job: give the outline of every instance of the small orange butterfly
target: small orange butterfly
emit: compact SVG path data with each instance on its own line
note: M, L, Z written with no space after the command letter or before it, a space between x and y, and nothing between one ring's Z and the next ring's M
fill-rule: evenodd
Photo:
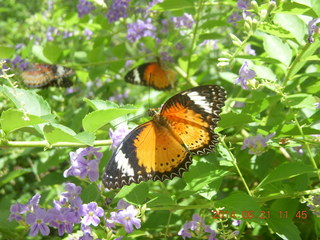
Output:
M159 113L150 109L149 114L153 119L133 129L125 138L113 154L106 167L102 179L106 188L121 188L122 186L149 180L158 180L162 181L176 177L181 177L183 173L188 170L189 166L192 162L192 156L206 154L212 151L218 142L218 135L214 133L214 129L220 119L219 115L226 99L226 93L223 87L214 85L207 85L192 88L179 93L168 99L161 108Z
M42 88L50 86L67 87L73 86L69 78L70 76L74 75L74 70L63 66L54 65L46 64L33 64L29 65L27 69L21 73L22 78L23 82L27 87L34 88Z
M174 87L175 85L176 79L176 73L173 69L165 68L159 61L157 62L151 62L140 65L137 67L131 70L127 73L125 77L125 81L130 83L139 85L150 86L158 90L168 90Z

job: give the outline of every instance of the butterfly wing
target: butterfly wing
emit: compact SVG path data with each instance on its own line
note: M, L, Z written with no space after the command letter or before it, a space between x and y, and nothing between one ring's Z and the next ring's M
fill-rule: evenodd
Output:
M175 84L175 78L176 74L173 70L164 68L157 62L149 62L151 63L146 63L141 65L136 68L133 69L127 73L125 77L125 81L130 83L139 85L150 86L158 90L167 90L173 88Z
M74 74L73 70L69 68L61 66L45 64L34 64L25 71L23 71L21 75L24 83L27 87L34 88L41 88L51 86L68 87L72 85L72 82L67 78Z
M152 120L139 126L130 132L116 150L109 161L106 167L102 178L104 185L108 188L121 188L122 186L149 180L150 179L163 181L166 179L171 179L176 176L181 176L184 171L186 171L191 163L191 156L184 146L182 142L177 139L171 134L169 129Z
M173 132L179 136L190 151L194 154L201 155L213 151L218 141L218 135L214 133L214 129L220 119L219 115L226 99L226 93L223 87L214 85L207 85L205 86L201 86L189 89L178 94L170 98L164 105L161 110L160 114L168 123Z

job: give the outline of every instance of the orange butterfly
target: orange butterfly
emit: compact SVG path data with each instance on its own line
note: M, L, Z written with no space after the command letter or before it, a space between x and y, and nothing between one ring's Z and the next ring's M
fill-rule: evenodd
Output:
M218 135L213 132L220 118L219 115L226 99L226 93L223 87L212 85L205 85L192 88L179 93L170 98L162 107L159 113L150 109L149 114L153 119L133 129L125 138L113 154L106 167L102 179L106 188L121 188L122 186L149 180L158 180L162 181L176 177L181 177L183 172L187 171L191 163L193 155L202 155L213 151L218 141Z
M158 90L168 90L174 87L175 86L175 82L176 72L171 69L163 67L159 60L158 62L151 62L140 65L138 67L131 70L127 73L125 77L125 81L130 83L139 85L150 86Z
M24 83L27 87L34 88L41 88L50 86L67 87L72 86L72 82L68 78L73 75L74 75L74 71L72 69L62 66L46 64L32 64L34 65L29 65L27 70L23 71L21 75Z

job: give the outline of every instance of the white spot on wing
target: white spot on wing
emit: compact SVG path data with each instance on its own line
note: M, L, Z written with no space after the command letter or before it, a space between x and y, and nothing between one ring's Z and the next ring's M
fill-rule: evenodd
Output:
M63 76L65 72L65 71L64 67L60 66L57 66L57 75L59 76Z
M120 144L120 146L119 146L115 156L115 161L117 165L117 169L121 172L122 172L122 175L127 176L134 176L134 170L129 163L129 160L122 151L122 145L124 144Z
M139 84L141 81L139 73L137 68L133 70L133 77L134 79L133 78L134 83Z
M207 100L205 96L202 96L197 92L194 91L192 92L187 93L187 95L195 104L200 106L200 107L204 109L204 111L210 114L212 113L212 103L208 101Z

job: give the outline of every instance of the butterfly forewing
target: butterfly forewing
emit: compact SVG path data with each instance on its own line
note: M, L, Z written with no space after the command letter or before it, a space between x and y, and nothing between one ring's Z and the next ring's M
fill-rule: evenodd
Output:
M184 143L192 153L200 155L205 154L213 150L218 141L218 135L213 131L220 119L219 115L224 104L226 97L225 91L222 87L214 85L207 85L193 88L182 92L174 96L167 101L162 108L160 114L168 121L170 126L175 133L178 134Z

